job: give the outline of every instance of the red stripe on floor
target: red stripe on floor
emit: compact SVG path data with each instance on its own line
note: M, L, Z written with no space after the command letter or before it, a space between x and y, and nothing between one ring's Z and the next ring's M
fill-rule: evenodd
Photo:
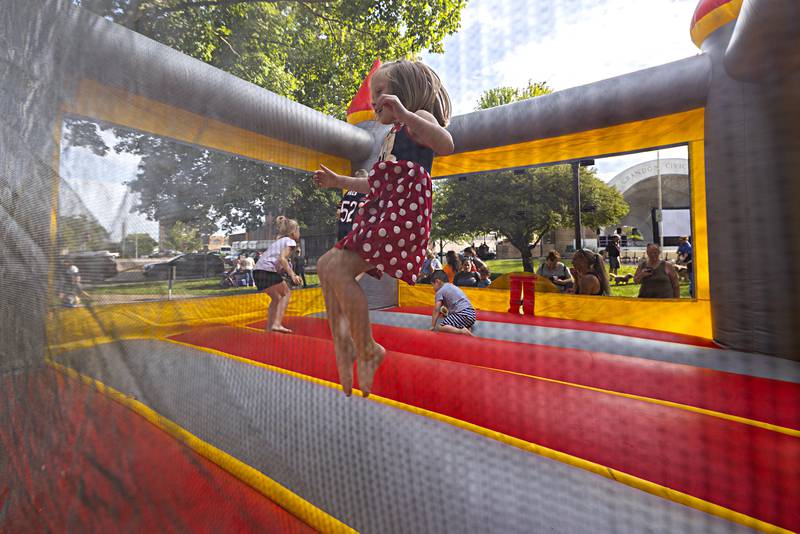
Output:
M800 450L800 440L787 435L677 409L462 364L390 351L375 379L373 391L378 395L445 415L582 458L694 496L790 530L800 528ZM322 379L336 381L332 342L295 335L271 334L228 327L200 329L173 337L178 341L210 348Z
M7 511L0 524L4 532L254 532L311 533L312 529L265 497L213 463L200 456L133 412L90 387L50 370L3 376L0 382L7 405L0 411L0 470L0 495L7 499Z
M620 335L637 338L691 345L710 348L719 348L713 341L699 337L674 333L623 326L582 321L555 318L524 315L502 312L479 311L476 312L478 321L482 321L577 330ZM401 313L416 314L431 316L433 307L415 307L405 306L385 309L380 311Z
M372 329L375 340L390 350L450 361L489 367L683 404L794 429L800 430L800 384L730 373L681 364L590 351L438 333L374 324ZM330 339L330 330L326 320L308 317L287 317L283 323L302 336ZM264 328L264 321L250 325L256 328Z

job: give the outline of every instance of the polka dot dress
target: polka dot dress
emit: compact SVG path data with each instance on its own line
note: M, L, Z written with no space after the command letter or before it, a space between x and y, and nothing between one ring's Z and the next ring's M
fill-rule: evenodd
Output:
M370 191L356 215L352 229L336 246L356 253L375 268L368 273L378 278L384 273L414 286L423 262L430 234L432 207L432 182L428 171L419 163L406 160L376 162L369 174Z

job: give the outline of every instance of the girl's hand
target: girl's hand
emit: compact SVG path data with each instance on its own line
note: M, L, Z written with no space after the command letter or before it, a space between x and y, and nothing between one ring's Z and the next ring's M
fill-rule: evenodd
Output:
M405 119L412 113L407 110L397 96L389 94L382 94L377 99L374 106L377 115L379 116L388 110L397 122L405 122Z
M319 187L324 188L339 188L339 175L335 173L324 165L320 164L321 169L314 171L313 178L314 183Z
M296 274L293 274L291 277L293 284L298 286L302 284L302 278Z

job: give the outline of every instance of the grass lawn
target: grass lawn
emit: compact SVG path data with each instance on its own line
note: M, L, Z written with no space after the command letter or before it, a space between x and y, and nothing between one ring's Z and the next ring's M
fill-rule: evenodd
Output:
M486 263L492 273L503 274L511 272L519 272L523 270L521 259L503 259L501 260L488 260ZM611 295L636 298L639 291L639 285L631 283L624 285L616 285L611 282ZM619 270L619 275L634 274L636 270L636 265L629 265L623 264ZM680 286L681 292L681 298L690 298L688 282L682 282ZM534 271L538 270L539 260L534 258ZM570 262L566 261L567 266L570 266Z
M173 296L208 296L231 295L256 291L251 287L221 287L218 278L180 280L173 282ZM91 295L156 295L166 297L168 293L168 285L166 280L156 280L139 283L91 286L88 290ZM306 280L309 286L318 285L319 281L316 274L306 274Z
M255 291L252 287L220 287L218 278L180 280L173 283L173 297L192 297L229 295L242 294ZM167 280L155 280L139 283L93 286L88 290L91 295L146 295L166 298L168 294ZM486 262L491 272L496 275L522 271L522 263L520 259L505 259L501 260L490 260ZM631 283L626 285L615 285L611 283L611 296L638 297L639 285ZM307 287L314 287L320 283L317 274L306 274ZM634 273L637 267L633 265L622 265L618 274ZM681 298L689 298L688 283L681 283ZM534 259L534 270L538 269L539 261Z

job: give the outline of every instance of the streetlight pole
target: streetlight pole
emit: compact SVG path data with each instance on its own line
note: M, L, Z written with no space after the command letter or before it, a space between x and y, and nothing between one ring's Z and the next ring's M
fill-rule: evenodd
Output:
M593 159L588 159L586 160L582 160L572 163L573 179L574 207L575 231L575 249L576 251L583 248L582 243L581 200L580 177L580 166L591 166L595 163Z
M662 181L660 163L660 151L657 151L657 171L658 193L658 203L657 222L660 248L663 250L664 243L663 232L663 211L662 188Z
M582 248L581 211L580 186L580 174L579 170L580 166L580 162L573 162L572 165L573 183L574 205L575 242L575 249L576 251Z

